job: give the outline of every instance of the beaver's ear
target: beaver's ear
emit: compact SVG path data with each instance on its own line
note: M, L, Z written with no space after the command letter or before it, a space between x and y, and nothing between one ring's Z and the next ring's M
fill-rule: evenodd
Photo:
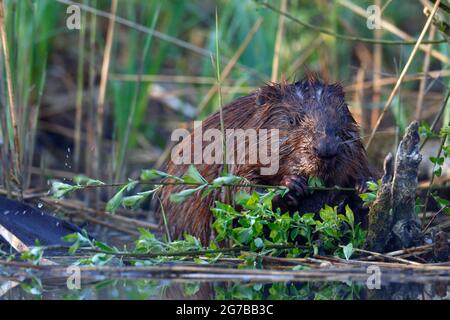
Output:
M256 91L255 97L255 101L256 105L260 106L264 105L277 103L281 101L282 97L282 94L280 85L273 83L275 84L270 84L260 88Z
M261 106L265 104L266 102L266 97L262 95L262 90L260 89L258 89L256 93L256 97L255 101L257 106Z

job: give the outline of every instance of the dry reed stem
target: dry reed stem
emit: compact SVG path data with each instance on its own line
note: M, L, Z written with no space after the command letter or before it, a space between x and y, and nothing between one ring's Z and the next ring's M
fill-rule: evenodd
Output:
M284 26L285 16L283 15L279 15L278 20L278 24L275 43L274 50L273 60L272 63L272 67L271 82L277 82L278 78L281 49L282 41L284 33ZM283 12L287 12L287 0L281 0L280 6L280 10Z
M359 110L359 114L355 114L355 116L360 119L356 119L358 123L363 123L364 117L363 109L364 97L364 89L363 85L365 76L365 71L364 67L358 68L358 69L356 77L356 83L358 87L359 88L355 91L354 98L354 106Z
M364 89L368 89L372 88L377 85L381 86L381 87L396 83L398 79L397 77L389 77L380 79L376 84L375 81L367 81L362 84ZM450 77L450 70L434 70L436 71L431 71L426 75L427 78ZM406 75L403 80L403 82L407 82L420 80L424 78L425 76L423 73L418 73L416 74ZM344 87L346 92L354 91L359 89L359 84L354 83Z
M323 38L322 37L318 37L309 45L308 45L298 58L291 64L286 74L290 80L294 75L295 76L296 71L298 70L317 49L323 42Z
M373 51L373 78L374 84L372 98L371 119L370 124L371 129L375 124L380 114L380 110L379 107L381 99L381 86L380 84L382 68L382 45L378 43L373 46L374 53ZM382 38L382 29L376 28L374 30L374 38L378 40ZM374 5L381 6L381 0L376 0ZM390 2L388 1L385 6Z
M78 45L78 55L77 78L77 91L76 95L75 118L75 132L74 143L75 147L74 154L74 164L75 170L79 170L80 161L81 139L81 128L83 112L83 105L84 69L84 44L86 29L83 24L83 26L80 31ZM83 18L84 18L84 14L80 16L82 20L81 23L84 24Z
M366 145L367 150L370 146L374 136L380 125L383 118L391 104L408 70L426 33L439 6L440 0L437 0L430 15L427 20L415 45L394 87L373 129L368 141Z
M97 104L97 112L96 143L95 150L94 159L96 166L95 171L97 177L100 178L101 176L100 168L102 167L102 159L101 155L102 149L103 127L105 100L106 89L108 77L109 68L109 64L111 56L111 52L113 40L114 30L114 20L110 18L108 25L106 40L100 78L100 83ZM115 17L117 6L117 0L112 0L111 7L111 15ZM97 201L99 196L97 192Z
M19 188L20 192L19 195L22 199L22 187L21 164L21 151L19 139L18 125L16 117L16 111L14 98L13 83L12 76L10 66L9 54L7 37L5 27L5 19L4 4L2 0L0 3L0 33L3 51L4 60L6 76L6 80L8 95L8 104L11 123L13 130L13 145L11 146L12 152L14 156L14 160L15 176L19 184ZM4 139L8 139L5 136Z
M96 65L96 33L97 15L90 15L89 18L89 72L88 78L89 96L89 107L87 111L86 142L88 152L85 152L85 162L86 174L91 177L95 167L94 160L95 136L95 125L96 121L95 117L96 107L96 100L97 96L95 82L95 78L97 74ZM93 194L91 194L87 197L92 200ZM93 5L97 4L96 0L94 0Z
M255 23L252 28L243 41L233 56L229 61L221 73L219 82L221 83L226 80L230 74L233 68L236 64L238 60L248 46L255 34L259 28L263 20L261 17ZM220 86L216 83L208 92L205 96L200 103L198 107L198 113L202 112L202 110L206 107L208 103L216 93Z
M216 78L210 77L201 77L182 75L173 76L171 75L143 75L141 80L144 82L181 83L192 84L211 85L217 82ZM361 89L361 84L363 89L369 89L377 86L381 87L397 83L397 77L387 77L385 78L381 78L377 81L373 80L362 83L357 82L345 86L345 91L350 92ZM420 80L425 77L427 78L450 77L450 70L443 70L435 70L428 72L425 76L422 72L405 76L403 82L408 82ZM109 79L119 81L130 81L134 82L138 81L138 74L110 74ZM241 93L247 93L253 90L257 89L257 87L251 86L242 86L238 87L230 85L222 85L221 87L224 92L237 90ZM297 61L304 62L312 52L308 52L302 59ZM297 64L295 68L289 70L295 70L301 65ZM288 72L288 74L292 74L294 72ZM176 92L185 92L180 90ZM191 89L187 89L189 92Z
M382 28L387 31L393 34L406 41L411 41L415 40L414 38L391 23L385 20L380 19L380 23ZM355 13L365 18L369 18L369 13L364 9L356 5L348 0L337 0L340 4L349 9ZM439 60L446 65L450 63L450 59L444 54L436 50L432 50L431 55L435 58ZM427 48L425 44L420 44L419 49L426 52Z
M159 230L159 225L143 221L136 219L130 218L117 214L112 214L101 210L97 210L84 206L80 203L76 201L67 200L61 201L51 197L42 197L41 200L53 205L56 205L60 207L74 210L85 213L87 214L109 219L115 223L121 223L137 228L144 228L152 230Z
M431 44L427 45L426 44L427 50L424 58L422 70L425 77L421 79L420 83L418 96L417 99L416 112L415 116L417 120L421 118L421 113L423 108L423 104L425 93L426 86L427 82L427 75L429 70L430 64L430 56L432 48ZM429 40L433 40L435 35L436 29L437 28L433 25L430 27Z
M136 82L140 80L143 82L164 82L171 83L194 84L198 84L211 85L216 83L218 81L213 77L192 76L184 75L153 75L143 74L139 76L138 74L123 74L111 73L109 75L109 79L119 81L129 81Z
M423 265L420 263L416 263L418 262L411 261L401 258L380 253L367 250L359 249L355 248L354 250L357 252L359 252L369 254L377 257L386 259L391 260L402 263L414 265Z
M181 48L186 49L208 58L212 55L212 52L206 49L197 46L190 43L168 35L159 31L151 29L145 26L126 19L101 10L99 10L93 7L70 0L56 0L57 2L62 3L68 5L77 5L83 10L92 14L98 16L112 20L117 23L144 33L150 34L159 39L165 41ZM246 66L236 63L236 66L245 71L255 76L259 79L263 81L267 80L265 76L259 73L258 71ZM225 62L229 61L228 57L220 56Z

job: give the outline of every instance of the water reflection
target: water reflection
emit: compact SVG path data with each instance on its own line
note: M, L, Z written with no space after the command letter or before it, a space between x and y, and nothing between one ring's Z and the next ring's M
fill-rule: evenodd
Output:
M3 295L0 299L48 299L87 300L108 299L121 300L125 299L132 300L165 299L216 299L220 300L243 299L260 300L264 299L287 300L299 299L304 300L338 300L383 299L449 299L449 282L432 282L427 284L413 283L390 283L378 289L369 290L364 283L346 282L311 282L277 283L212 282L184 282L164 280L113 280L84 284L80 290L69 290L63 283L41 283L33 278L11 289Z

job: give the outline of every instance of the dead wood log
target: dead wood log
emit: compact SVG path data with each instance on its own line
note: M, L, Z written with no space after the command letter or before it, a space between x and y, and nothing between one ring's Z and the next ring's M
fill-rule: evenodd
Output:
M384 163L384 175L381 182L381 185L377 193L377 198L371 206L369 212L369 224L367 240L367 247L372 251L379 252L383 252L391 236L393 216L392 215L392 198L391 194L393 171L393 157L391 153L386 156Z
M394 162L390 153L386 158L384 168L384 174L381 185L378 191L376 200L371 206L369 212L369 224L367 242L367 248L373 251L379 252L383 252L387 250L395 250L419 245L423 243L419 221L415 211L416 190L418 181L418 167L422 158L419 151L419 145L420 137L418 133L418 122L414 121L409 125L403 138L399 145Z

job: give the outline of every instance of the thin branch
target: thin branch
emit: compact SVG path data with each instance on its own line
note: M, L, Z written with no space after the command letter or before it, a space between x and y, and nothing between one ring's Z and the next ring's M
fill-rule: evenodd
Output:
M395 25L381 18L380 21L380 26L385 30L406 41L410 41L414 43L417 41L410 35L400 29ZM353 12L357 14L366 19L370 16L366 9L360 7L352 2L348 0L338 0L338 3L349 9ZM431 55L435 58L439 60L446 65L449 64L449 57L446 55L436 50L432 50ZM418 48L426 52L426 44L430 43L430 41L424 41Z
M426 51L423 63L423 72L425 76L425 77L421 79L417 101L416 110L416 118L418 121L421 117L423 106L424 99L427 80L426 76L429 70L430 64L430 58L432 46L430 43L428 46L427 44L427 51ZM436 27L435 26L431 26L430 29L429 39L433 41L434 35L435 37Z
M425 234L428 229L434 221L439 214L447 208L450 206L446 205L444 206L433 215L428 223L425 227L422 232L423 233Z
M389 97L383 109L381 114L378 119L376 124L372 131L372 132L366 145L367 150L370 146L375 134L379 127L383 118L390 106L393 100L396 95L399 88L416 54L419 47L422 42L425 35L432 21L432 19L436 12L437 11L440 0L437 1L430 15L427 20L417 41L399 77L396 84Z
M444 3L440 3L439 5L441 9L445 11L449 14L450 14L450 6L448 6L448 5ZM435 0L429 0L434 3L437 1Z
M430 128L430 131L433 132L435 131L441 117L446 109L448 102L450 94L450 89L448 89L447 92L446 96L443 103ZM430 138L428 137L429 136L425 137L421 145L420 146L419 150L423 150L422 149L428 140Z
M303 26L316 31L320 33L328 35L339 39L351 41L357 41L371 43L376 43L388 45L412 45L416 44L416 41L409 41L387 40L379 40L371 38L367 38L354 36L350 36L336 33L328 29L311 24L298 19L294 17L288 13L281 10L273 6L267 2L263 2L262 5L271 10L279 14L283 15L293 21ZM448 42L444 39L441 40L427 41L420 42L424 44L433 43L435 44Z
M431 187L434 181L436 164L433 164L431 179L430 178L429 187L426 196L424 205L423 209L422 224L423 226L425 224L426 214L426 209L428 205L429 199L432 189ZM438 152L437 151L436 159L439 159L443 148L446 142L447 138L447 134L444 134L441 139L441 144L440 144ZM447 125L450 126L450 120ZM437 1L438 5L439 1Z
M215 186L214 184L209 182L205 183L188 182L176 181L178 182L158 181L154 182L140 181L135 181L137 185L162 186L180 185L187 186ZM261 184L250 184L243 183L239 184L221 184L220 187L235 187L250 188L273 189L277 189L284 190L287 188L283 186ZM96 185L74 185L81 188L78 190L85 189L105 188L118 187L122 187L131 182L125 182L121 183L107 183ZM327 187L315 187L309 186L307 190L314 191L355 191L355 188L337 186ZM216 186L218 188L220 186Z
M199 104L197 114L203 111L206 106L211 99L218 90L220 80L221 91L223 88L223 84L229 76L233 68L237 63L237 62L246 49L253 38L256 32L258 31L263 19L259 18L255 23L250 31L245 38L231 59L230 59L220 75L219 79L215 78L214 84ZM220 55L217 56L220 58Z
M380 253L362 249L354 248L355 251L358 252L369 254L373 256L374 256L386 259L391 260L398 262L403 263L414 265L421 265L423 264L411 261L401 258L395 257Z

